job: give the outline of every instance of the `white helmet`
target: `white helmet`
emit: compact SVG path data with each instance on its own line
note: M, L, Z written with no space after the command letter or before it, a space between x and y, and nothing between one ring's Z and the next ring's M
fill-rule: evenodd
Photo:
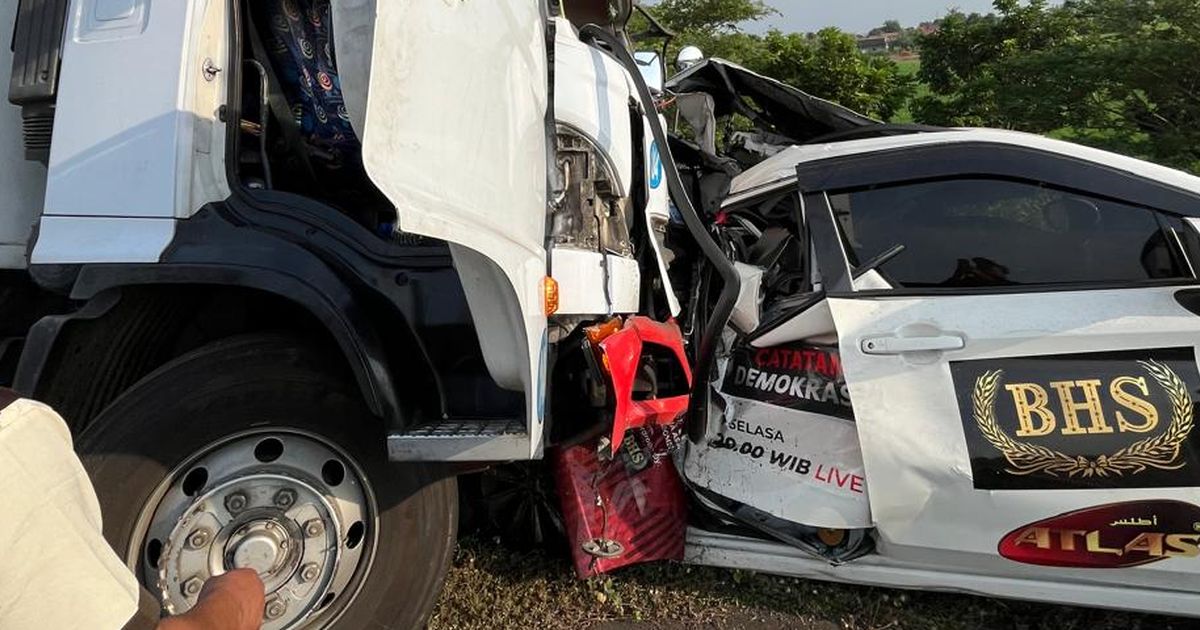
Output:
M703 61L704 59L704 54L698 47L692 46L685 46L679 53L676 60L676 66L678 71L682 71Z

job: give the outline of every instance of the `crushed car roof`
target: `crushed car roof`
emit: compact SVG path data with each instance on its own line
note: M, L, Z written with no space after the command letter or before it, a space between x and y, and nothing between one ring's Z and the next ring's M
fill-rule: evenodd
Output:
M669 78L666 88L675 93L703 92L712 95L714 102L715 116L719 118L736 113L746 116L765 129L785 137L792 142L803 143L832 133L847 132L881 123L837 104L817 97L774 79L756 73L731 62L712 57Z
M1042 136L1014 131L991 129L964 129L947 130L936 133L921 133L828 143L792 146L767 159L734 178L725 203L731 203L752 195L792 184L797 178L796 167L801 164L852 155L911 147L953 143L984 142L1031 148L1049 153L1064 155L1157 180L1193 193L1200 193L1200 178L1178 170L1122 155Z

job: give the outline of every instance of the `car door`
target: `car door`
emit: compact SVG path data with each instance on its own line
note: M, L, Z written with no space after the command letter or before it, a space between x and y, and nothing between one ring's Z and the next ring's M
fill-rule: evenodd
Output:
M709 426L705 439L687 451L683 473L693 485L788 522L826 529L862 529L871 523L862 463L850 402L842 375L833 324L825 300L812 288L810 250L799 220L799 203L793 188L778 188L726 204L721 211L731 218L718 228L718 240L734 251L743 291L734 310L726 348L718 355L718 377L713 385L718 394L722 412Z
M1002 141L973 142L967 132L946 132L945 140L924 138L907 147L893 139L883 148L800 164L796 173L839 343L859 435L880 553L897 560L956 573L1200 592L1200 431L1194 429L1193 408L1200 389L1196 347L1200 342L1200 289L1195 276L1194 215L1200 214L1200 179L1071 145L1018 136Z
M546 225L552 119L549 115L548 19L546 2L377 2L373 31L363 143L363 160L370 178L395 206L401 231L448 241L472 312L489 372L501 387L525 392L529 436L541 436L546 345L546 323L542 283L547 274ZM538 454L541 444L535 439L526 456Z

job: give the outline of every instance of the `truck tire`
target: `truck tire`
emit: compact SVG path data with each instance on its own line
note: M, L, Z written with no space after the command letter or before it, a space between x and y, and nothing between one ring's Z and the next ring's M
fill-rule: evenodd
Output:
M258 569L267 590L263 629L420 628L430 614L443 582L455 541L458 509L456 481L431 466L388 462L382 423L368 413L349 377L329 369L335 362L285 336L257 335L220 340L169 362L139 381L107 407L77 439L77 447L101 503L105 537L140 579L168 615L189 609L205 578L233 566Z

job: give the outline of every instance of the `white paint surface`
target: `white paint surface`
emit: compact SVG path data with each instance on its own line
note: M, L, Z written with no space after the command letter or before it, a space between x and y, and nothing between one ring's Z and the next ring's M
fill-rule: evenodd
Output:
M558 247L552 250L552 262L553 276L559 285L559 307L555 315L606 315L612 313L637 313L640 299L640 270L636 260L613 255L565 247ZM604 287L607 279L607 293ZM606 301L606 294L612 301Z
M666 299L672 317L677 317L682 310L668 274L668 251L665 245L665 231L670 219L670 195L667 180L662 148L658 147L650 131L649 119L643 116L645 134L643 139L644 163L647 200L645 215L648 233L653 236L648 240L654 251L663 293ZM658 114L660 124L666 129L666 119Z
M1187 590L1200 594L1200 564L1193 558L1174 558L1130 569L1089 571L1024 565L1000 557L995 546L1012 529L1061 513L1107 503L1145 499L1174 499L1200 505L1200 488L1003 491L976 490L949 363L959 360L1195 346L1200 342L1200 317L1183 309L1174 299L1175 287L1150 288L995 295L873 299L829 299L840 337L841 356L855 411L881 551L894 560L934 564L949 572L968 572L1051 581ZM919 326L924 331L950 331L965 338L965 348L956 351L886 356L864 354L859 345L864 338L887 335Z
M488 368L499 384L525 392L530 436L541 436L546 319L542 306L542 281L546 273L547 153L545 118L548 102L548 73L543 20L537 3L395 1L378 3L376 29L389 35L374 39L364 137L364 163L371 179L396 207L401 230L451 242L470 308L477 323Z
M1061 605L1079 605L1200 617L1200 600L1189 587L1194 587L1196 579L1158 586L1099 584L1092 578L1098 574L1129 574L1139 569L1115 571L1075 569L1066 577L1049 574L1043 568L1015 565L1006 573L994 574L981 573L972 568L952 569L936 562L936 558L901 560L884 555L870 555L842 565L832 565L826 561L815 559L796 549L774 542L688 529L685 559L688 563L765 572L811 579L898 588L948 591L1037 601Z
M204 201L227 196L220 167L203 166L206 173L197 182L207 194L192 195L194 156L199 151L219 162L223 155L223 133L214 129L216 110L223 98L221 87L202 81L203 60L210 58L219 66L225 65L224 4L221 0L170 1L166 0L78 0L72 3L66 29L45 203L46 214L57 215L129 217L187 217Z
M617 181L616 196L623 197L629 195L632 178L633 152L632 125L630 111L631 85L625 68L608 54L580 41L570 23L564 17L556 20L555 65L555 116L557 121L568 125L581 132L599 147L612 168Z
M733 203L753 194L764 192L796 181L796 165L817 160L911 147L972 142L989 142L1004 145L1029 148L1099 164L1158 181L1192 192L1200 192L1200 178L1178 170L1129 157L1072 143L1031 134L997 129L958 129L949 131L903 135L823 144L793 146L751 168L734 179L726 204Z
M32 264L111 263L158 263L161 254L174 237L176 220L169 218L129 218L44 216L41 221L38 239L31 257Z
M714 427L715 433L700 444L690 444L685 460L685 475L691 483L791 522L826 528L864 528L872 525L866 485L847 480L865 477L854 422L809 412L798 411L722 394L728 402L722 424ZM763 449L761 458L735 449L713 447L712 441L717 435ZM781 436L773 439L753 434L755 428ZM797 458L809 462L809 466L799 466ZM792 461L792 468L781 466Z

